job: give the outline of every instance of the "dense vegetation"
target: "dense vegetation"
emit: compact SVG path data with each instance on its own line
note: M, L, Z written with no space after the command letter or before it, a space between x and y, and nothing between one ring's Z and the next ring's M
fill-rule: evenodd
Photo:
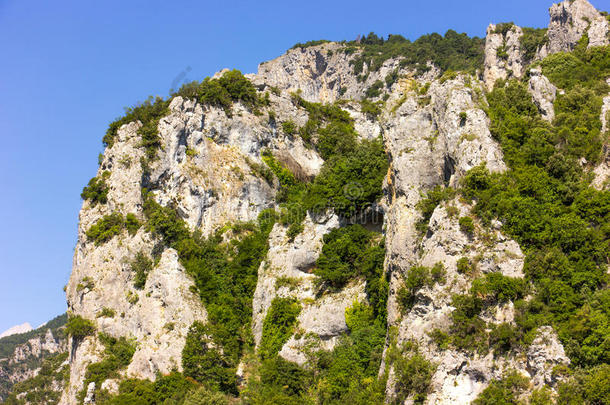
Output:
M270 358L277 355L282 347L293 333L297 318L301 310L301 306L297 300L292 298L283 298L278 297L274 298L263 322L263 330L262 337L258 352L262 359Z
M113 237L119 234L126 229L131 236L135 235L141 226L141 224L134 214L130 213L124 216L117 212L115 212L104 216L94 223L86 232L87 239L93 242L98 246L110 241Z
M524 301L526 287L521 282L492 275L474 282L472 294L454 297L454 305L452 339L461 348L476 348L485 327L477 315L485 303L480 294L494 302L513 299L517 310L516 327L505 326L490 337L496 348L516 347L530 341L537 326L552 324L557 331L574 366L588 371L578 372L584 377L572 379L572 391L580 400L566 403L596 403L597 393L587 390L587 383L600 384L608 379L607 370L600 366L610 361L607 326L610 319L610 294L607 270L610 234L610 192L591 189L583 164L592 165L599 161L602 141L600 134L601 95L609 90L603 79L610 74L610 54L607 47L586 49L586 42L581 43L573 53L561 53L550 56L542 62L543 72L557 85L565 89L565 93L558 96L555 105L556 119L550 124L542 120L523 84L518 82L498 83L488 98L492 133L500 143L510 170L502 174L490 174L485 167L477 167L469 172L463 182L462 195L476 200L475 212L485 224L495 217L502 221L504 231L516 239L527 254L524 270L528 281L534 286L533 299ZM493 397L492 393L502 389L500 383L491 387L485 396ZM567 388L562 395L569 395Z
M203 104L223 108L228 117L232 116L232 106L234 102L240 102L250 108L254 108L259 104L259 100L256 90L249 80L243 76L239 70L226 71L220 78L206 78L201 82L194 81L183 85L174 95L197 100Z
M188 273L194 278L198 293L207 311L209 322L205 325L194 325L189 334L186 347L190 347L189 340L199 342L203 339L209 339L214 342L215 348L211 350L210 354L186 351L182 357L186 375L201 380L195 368L189 367L192 362L191 356L199 356L218 357L213 359L208 372L219 377L210 381L199 381L215 384L226 392L236 393L234 381L225 380L230 377L234 380L235 370L247 344L251 341L250 321L252 316L251 301L256 284L258 268L268 249L267 237L276 219L275 213L266 210L261 214L257 223L237 224L230 229L234 237L230 243L223 243L222 231L208 238L204 238L197 233L191 233L185 223L171 207L162 207L147 196L144 208L148 230L161 237L166 245L177 249L182 264Z
M196 385L192 380L187 379L180 373L173 372L168 375L159 375L155 382L145 380L127 379L120 382L118 395L114 396L110 396L104 392L99 393L96 397L96 404L105 405L147 405L178 404L189 403L184 401L194 394L188 394L193 391ZM203 401L195 404L206 404L210 402Z
M380 236L374 232L366 230L363 226L357 224L335 229L323 237L324 244L313 273L319 276L318 282L323 288L336 289L340 288L353 279L360 278L366 280L366 294L376 319L385 319L386 313L386 303L388 291L388 281L383 271L383 264L385 256L384 240L380 240Z
M394 387L396 395L394 399L393 403L401 403L408 398L412 398L415 404L420 404L424 402L427 396L429 390L432 377L436 370L436 365L428 360L425 356L420 353L419 348L414 342L410 341L405 342L399 349L395 341L396 330L390 330L390 337L391 343L388 349L387 358L389 362L393 365L396 378Z
M282 404L303 403L335 403L382 404L384 397L385 378L377 379L385 337L385 318L381 316L376 318L371 307L365 304L356 303L346 310L346 321L350 331L331 352L311 350L306 367L302 367L276 356L266 358L258 368L259 375L250 379L245 395L246 402L256 404L278 403ZM307 336L313 349L319 344L316 336Z
M385 378L377 378L386 331L386 303L388 291L388 282L383 271L384 249L378 234L366 230L360 225L353 225L336 229L324 237L324 245L315 272L320 278L320 285L323 291L327 288L338 288L351 280L359 278L366 281L366 291L369 304L355 302L345 313L349 331L332 351L316 350L321 343L316 335L301 335L295 322L300 310L300 305L292 299L278 298L274 300L264 321L261 345L259 350L260 362L256 375L249 380L245 398L255 404L272 403L339 403L354 402L360 404L383 403ZM311 349L306 349L307 363L304 367L288 362L277 355L278 351L295 330L300 338L304 338Z
M325 160L323 167L320 173L315 179L304 199L305 209L319 212L332 207L336 213L346 216L353 216L381 197L382 191L382 182L387 172L388 162L381 139L370 141L358 141L352 120L347 112L334 105L323 105L307 102L299 97L296 102L309 112L309 120L305 127L315 128L318 134L314 139L314 145ZM321 128L321 122L326 122L325 126Z
M354 74L358 75L362 73L364 64L372 71L377 71L388 58L401 58L401 67L415 68L421 72L426 71L430 68L425 64L429 61L436 66L443 72L450 70L472 72L478 69L482 70L484 55L484 39L476 37L471 38L465 33L460 34L450 29L444 36L435 33L423 36L412 42L399 35L389 35L387 40L372 33L362 37L359 44L352 42L348 43L349 46L362 48L362 53L353 60Z
M297 94L293 94L293 103L309 112L309 119L305 126L296 131L306 142L316 149L325 160L319 175L311 182L300 180L292 173L268 151L263 152L262 159L278 180L280 188L276 198L281 208L279 221L284 225L289 225L288 236L291 240L303 230L302 223L308 210L315 216L324 213L330 209L343 217L353 217L363 214L369 206L376 202L382 195L382 182L387 173L388 163L381 139L358 141L356 132L349 114L337 105L325 105L305 101Z

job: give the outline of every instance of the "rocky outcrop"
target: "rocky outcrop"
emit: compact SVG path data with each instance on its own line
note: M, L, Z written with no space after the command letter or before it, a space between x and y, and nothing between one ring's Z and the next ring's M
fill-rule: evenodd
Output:
M548 42L540 53L542 57L552 53L572 51L583 35L587 33L589 40L589 46L599 46L609 44L608 38L609 24L607 19L586 0L567 0L560 3L552 5L549 11L551 20L547 31Z
M538 327L536 337L527 350L527 366L529 374L532 376L532 382L536 389L546 386L555 387L558 381L558 376L552 373L554 367L561 365L566 366L570 364L570 360L566 355L564 349L552 327L548 326Z
M609 185L610 171L610 144L604 143L602 150L602 162L593 170L594 178L592 182L592 186L598 189L607 189ZM600 116L600 118L602 125L601 131L603 135L607 134L610 129L610 94L604 97ZM610 78L606 81L610 84Z
M31 357L40 357L45 352L51 353L56 353L65 349L65 343L54 337L50 329L47 329L46 333L42 336L30 339L27 343L17 346L12 357L9 360L9 364L14 364L22 362Z
M277 88L288 93L298 91L305 100L313 102L331 103L339 99L362 99L367 89L378 80L383 81L387 75L395 71L400 75L413 74L407 69L401 68L399 59L387 59L378 70L371 70L365 62L361 76L365 80L360 80L353 72L353 67L350 63L359 53L346 53L344 45L330 42L319 46L303 47L292 49L276 59L259 64L257 75L250 76L254 83L260 86L268 86ZM432 81L439 73L439 69L431 66L429 70L421 76L423 82ZM396 89L392 88L390 92Z
M555 387L551 367L569 362L552 328L544 326L531 346L518 353L469 355L452 349L439 349L427 332L434 329L447 330L452 312L451 295L469 291L473 277L457 271L457 261L464 257L476 264L476 274L500 273L512 277L522 277L524 255L518 244L500 232L501 223L487 229L477 222L472 236L461 231L457 218L471 215L472 202L454 199L437 206L427 224L429 229L423 236L415 229L422 216L417 206L426 192L436 186L456 187L469 169L484 164L492 173L506 170L501 149L492 137L485 109L485 88L490 89L497 80L526 75L526 63L521 46L522 29L514 25L505 30L492 25L488 28L483 79L465 74L448 75L439 81L439 70L433 67L421 76L400 67L400 59L388 59L374 72L365 63L361 77L355 76L351 62L358 54L346 52L344 44L332 43L292 49L280 57L260 65L257 74L247 75L261 95L268 94L270 114L261 113L236 102L230 112L176 96L157 125L161 145L156 159L140 164L146 153L141 146L140 122L132 122L119 128L115 142L104 153L97 175L104 176L109 189L107 204L84 202L79 217L78 237L72 273L66 292L70 312L94 321L97 331L137 341L135 355L119 377L100 383L103 388L115 393L122 377L155 379L158 374L182 369L181 354L189 327L195 320L205 322L208 315L174 249L165 247L144 226L132 235L125 231L100 246L87 238L87 230L103 216L116 212L144 220L142 188L160 205L174 207L190 229L207 236L228 224L255 220L263 210L276 206L277 180L263 179L259 172L262 152L268 150L302 179L308 180L319 174L324 160L297 135L286 134L281 124L289 120L301 128L310 118L290 93L299 93L306 101L327 103L342 100L338 105L350 115L361 140L382 137L390 163L381 203L376 208L384 223L365 224L383 233L386 245L385 270L389 276L388 327L397 331L396 345L415 340L424 355L437 365L427 403L465 403L472 400L494 379L513 368L532 379L534 385ZM303 231L291 240L284 225L276 223L269 236L269 249L258 269L258 278L252 302L252 330L256 346L261 343L264 320L275 297L294 298L302 305L294 331L278 354L301 365L308 361L308 350L331 350L347 329L345 309L366 299L364 280L354 280L339 291L320 293L313 271L327 233L346 224L345 220L329 212L305 218ZM588 8L583 0L553 6L547 53L568 49L587 31L592 44L600 42L604 24ZM83 387L87 366L102 359L104 347L96 336L90 336L70 344L70 382L63 395L62 404L75 404L78 391L94 393L99 387ZM420 288L409 311L399 308L397 294L409 269L414 265L432 266L440 261L446 270L445 281ZM530 71L529 91L545 119L552 121L556 88L536 68ZM363 112L359 101L372 84L397 71L399 78L383 89L385 103L375 120ZM135 288L131 263L139 252L157 259L142 289ZM480 316L489 324L513 323L514 308L511 302L487 307ZM394 376L391 371L386 393L392 398ZM580 24L591 18L591 27ZM607 99L603 115L610 109Z
M554 103L558 89L542 74L542 70L540 68L530 69L530 79L528 83L528 89L532 96L534 102L538 108L542 116L542 118L550 122L553 120L555 115L554 110Z
M522 29L514 24L504 33L499 29L500 25L490 24L487 29L485 48L484 77L484 81L488 90L491 90L498 79L506 79L511 77L520 78L523 76L526 63L524 53L521 48L520 39L523 34Z
M79 239L75 250L73 271L67 287L68 308L72 313L95 321L97 330L116 337L125 336L138 342L136 352L124 373L126 377L154 379L158 373L167 373L174 369L181 370L181 354L188 328L196 320L205 322L206 312L197 295L193 293L193 281L184 271L174 250L166 249L148 276L145 286L139 290L134 287L134 274L130 264L139 252L151 257L159 242L142 227L134 236L125 232L100 246L87 239L86 232L102 216L115 212L125 215L131 213L142 219L142 187L146 187L160 205L174 205L191 230L198 229L205 237L225 224L254 220L262 210L274 205L275 188L254 173L253 164L262 164L260 156L262 150L267 149L297 163L306 177L316 175L323 162L316 152L305 147L300 137L287 136L268 123L268 117L259 116L237 103L230 119L222 109L204 107L193 101L175 97L169 105L169 114L159 121L158 129L162 144L158 158L151 162L145 174L140 161L145 153L140 146L139 121L122 126L113 145L106 150L97 175L107 172L108 202L94 206L85 201L79 217ZM75 396L82 388L83 377L88 365L101 359L103 347L94 337L81 342L72 342L70 385L62 397L62 403L75 404ZM307 121L306 113L295 108L288 93L270 96L279 122L290 119L302 125Z

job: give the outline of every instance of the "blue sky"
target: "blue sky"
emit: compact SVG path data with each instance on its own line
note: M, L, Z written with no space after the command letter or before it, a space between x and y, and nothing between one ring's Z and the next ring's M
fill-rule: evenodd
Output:
M553 2L544 0L476 1L437 0L433 1L409 0L376 2L340 1L270 2L220 1L60 1L0 0L0 187L0 331L25 320L36 326L66 310L63 288L70 274L82 188L96 171L98 153L102 151L101 139L109 122L123 113L123 108L152 95L166 96L175 81L201 79L225 67L236 68L245 73L256 71L258 63L278 56L295 43L315 39L350 40L362 33L401 34L411 40L430 32L444 32L450 28L482 37L489 22L513 21L520 25L540 27L548 25L548 8ZM610 0L592 0L599 9L610 9Z

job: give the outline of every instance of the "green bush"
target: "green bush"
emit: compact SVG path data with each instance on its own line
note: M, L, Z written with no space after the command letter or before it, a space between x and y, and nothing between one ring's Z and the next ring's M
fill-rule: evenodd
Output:
M472 295L467 294L463 295L455 295L452 300L452 306L456 308L451 314L452 323L449 330L452 345L459 349L467 351L476 351L484 353L488 350L487 337L485 330L485 322L481 320L478 316L483 307L483 303L481 299Z
M420 210L422 216L416 224L416 228L421 235L425 234L428 228L429 221L435 209L441 202L451 200L455 195L455 190L449 187L444 187L437 185L431 190L417 203L417 209Z
M486 302L497 303L504 303L510 300L513 301L523 297L527 291L525 281L521 278L507 277L498 272L486 274L484 277L474 280L471 288L470 293L482 299Z
M205 388L200 388L188 395L183 405L228 405L229 403L228 399L223 394L216 392L210 391Z
M116 311L115 311L112 309L107 307L103 307L102 310L99 311L96 316L97 318L104 317L112 318L116 315Z
M104 171L101 176L101 178L95 177L91 179L86 187L84 187L81 196L82 199L91 201L92 206L94 206L98 203L103 204L107 204L107 197L109 189L106 183L106 179L110 176L110 171Z
M301 310L301 306L295 299L289 298L281 298L274 298L263 322L263 330L261 342L259 348L259 353L262 359L270 358L276 355L281 349L285 342L289 339L293 332L299 314Z
M120 234L125 229L127 229L128 233L133 236L141 226L134 214L128 214L126 219L119 212L114 212L114 213L103 216L86 231L86 235L89 241L93 241L97 247L98 246L111 240L115 236Z
M236 394L236 386L235 368L231 367L231 363L215 345L208 335L211 329L197 320L191 326L187 335L185 345L182 354L182 364L184 371L184 375L193 379L203 384L209 389L216 391L221 390L225 392Z
M335 156L326 161L319 174L312 183L304 202L306 209L318 212L323 208L333 208L337 214L349 217L357 214L380 198L382 194L382 183L387 173L388 163L381 139L372 141L363 141L353 152L343 156Z
M142 225L135 215L136 214L130 213L128 213L125 218L125 227L130 235L134 236Z
M457 260L457 269L458 273L463 274L468 274L472 273L472 265L470 261L467 257L463 257Z
M111 396L103 392L99 392L96 397L96 404L105 405L153 405L176 404L188 403L193 404L226 404L226 402L188 402L191 397L196 400L202 397L196 394L204 388L196 390L194 383L186 378L181 374L176 372L172 372L167 375L159 375L154 382L148 380L128 379L121 381L117 395ZM213 394L208 398L217 398L221 394Z
M489 385L473 402L474 405L517 405L521 403L518 398L521 393L529 387L529 379L520 374L516 370L508 373L500 380L494 380Z
M437 283L441 284L445 282L445 276L446 272L443 264L440 262L431 268L423 266L415 266L410 268L404 280L403 285L398 291L397 298L402 315L404 314L412 309L414 305L417 291L425 286L430 287Z
M561 405L584 404L606 405L610 403L610 364L603 364L587 370L578 370L571 379L559 385L557 403Z
M407 353L394 353L390 356L392 359L392 363L396 377L395 388L397 399L401 402L409 397L413 397L414 403L420 404L424 402L428 393L432 377L436 370L436 366L419 353L418 348L408 343L403 350Z
M78 315L76 316L69 316L66 325L66 334L67 334L77 340L79 340L87 336L93 335L95 331L95 326L93 322Z
M377 80L367 89L365 93L365 97L370 98L375 98L380 96L383 88L384 88L384 84L381 80Z
M108 241L121 232L124 225L124 219L121 214L116 212L105 216L100 219L88 229L86 233L88 240L93 241L98 246Z
M375 317L385 317L388 288L388 283L383 271L383 265L385 254L383 242L377 242L375 233L367 230L360 225L356 224L341 228L334 229L323 237L324 244L313 273L319 277L319 282L331 289L340 289L351 280L358 277L363 277L366 281L366 294L374 311Z
M468 117L467 113L462 111L462 112L459 113L459 116L460 126L463 126L466 122Z
M130 265L131 270L134 274L134 287L138 289L142 289L145 285L148 274L153 268L153 261L141 251L136 254L136 255Z
M500 23L496 24L495 30L492 32L495 34L500 34L505 37L507 33L515 27L515 26L514 22L507 22L505 23Z
M608 89L604 85L603 81L610 71L610 57L608 53L609 46L599 47L594 47L587 50L585 45L584 49L578 47L574 52L557 53L549 56L542 61L543 74L549 78L553 84L563 89L567 90L572 88L577 85L594 89L599 95Z
M506 353L517 348L521 340L521 332L519 328L508 323L501 323L503 324L493 326L489 336L489 344L496 354L501 354Z
M291 120L289 120L282 123L282 128L285 134L289 135L293 135L297 132L297 128L295 123Z
M216 79L206 78L200 83L195 81L184 85L174 94L186 98L193 99L197 99L200 103L217 107L223 108L228 117L232 117L232 106L234 102L240 102L251 109L255 109L261 103L257 95L255 87L252 84L239 70L233 70L224 73L221 77Z
M461 231L471 236L474 232L475 226L474 228L474 223L471 217L464 216L459 218L459 226Z
M331 42L327 40L312 40L304 43L298 43L291 47L290 49L302 48L306 48L319 45L326 43L327 43Z
M381 114L381 107L380 102L375 103L370 101L366 99L360 100L361 112L364 114L369 118L374 120L375 119Z
M534 59L535 56L538 49L548 42L547 32L547 28L538 28L522 27L523 35L519 38L521 51L524 51L524 57L526 61L530 61Z

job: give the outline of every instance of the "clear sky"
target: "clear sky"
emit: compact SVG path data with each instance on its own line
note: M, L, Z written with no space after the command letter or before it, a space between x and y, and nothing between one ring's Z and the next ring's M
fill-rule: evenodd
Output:
M70 275L82 188L96 172L98 154L102 151L101 139L109 122L123 113L123 108L152 95L166 96L172 87L179 87L180 81L200 79L226 67L239 69L245 73L256 71L258 63L280 55L295 43L315 39L350 40L363 33L400 34L411 39L433 32L443 33L450 28L482 37L489 22L513 21L522 26L542 27L548 25L548 8L553 1L541 0L491 1L487 0L320 1L158 1L154 0L114 1L60 1L0 0L0 236L0 331L27 320L35 327L66 310L63 288ZM610 9L610 0L591 0L598 9Z

